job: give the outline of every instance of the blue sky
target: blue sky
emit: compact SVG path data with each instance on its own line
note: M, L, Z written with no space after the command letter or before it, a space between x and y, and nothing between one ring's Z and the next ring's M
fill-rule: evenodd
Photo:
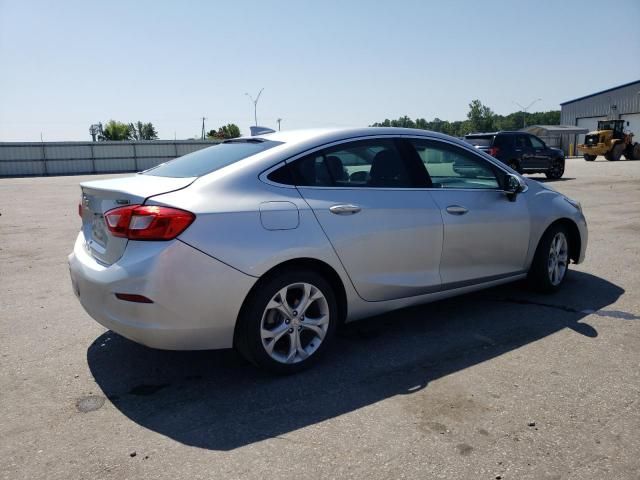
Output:
M207 130L233 121L246 133L253 122L253 106L243 93L265 89L258 105L258 123L272 127L280 116L283 129L328 126L364 126L376 121L404 116L457 120L465 118L470 100L477 98L498 113L508 113L540 97L533 110L558 109L560 102L640 78L640 0L615 1L615 28L602 16L602 1L407 1L383 2L361 1L174 1L58 1L0 0L0 141L40 140L89 140L88 126L101 120L153 121L162 138L190 138L200 133L200 117L207 116ZM599 28L603 20L609 27Z

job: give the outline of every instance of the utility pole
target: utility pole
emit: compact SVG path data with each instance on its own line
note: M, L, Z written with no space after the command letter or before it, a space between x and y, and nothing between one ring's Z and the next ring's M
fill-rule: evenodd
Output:
M257 117L257 104L262 92L263 92L264 88L262 88L259 92L255 99L248 93L245 93L246 96L248 96L254 105L254 116L255 126L258 126Z
M205 120L208 118L203 116L202 119L202 126L201 139L204 140L205 138Z
M533 101L527 106L525 107L521 105L521 104L517 102L512 102L521 108L523 112L523 128L526 128L526 114L529 108L535 104L537 102L543 100L540 98L538 98Z
M281 129L281 123L282 119L280 118L278 118L277 121L278 127L278 131L282 130Z

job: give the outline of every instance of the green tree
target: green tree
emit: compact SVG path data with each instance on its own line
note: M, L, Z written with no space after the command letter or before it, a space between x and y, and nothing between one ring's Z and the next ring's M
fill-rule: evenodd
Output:
M468 121L468 127L470 131L464 133L477 132L487 132L495 130L495 114L490 108L482 104L481 101L476 99L469 104L470 109L467 115Z
M382 122L372 123L372 127L405 127L429 130L446 134L457 137L461 137L472 132L487 132L501 130L517 130L523 127L523 111L514 112L505 116L496 114L488 107L484 105L478 100L473 100L469 106L470 110L467 115L467 120L461 121L451 121L442 120L436 117L433 121L428 121L423 118L412 119L406 116L401 117L396 120L386 119ZM555 111L526 113L526 125L560 125L560 111Z
M104 141L104 140L113 141L123 141L131 139L131 133L128 124L111 120L102 128L101 134L100 132L98 139Z
M207 138L222 139L228 139L240 137L241 133L240 128L235 124L231 123L224 126L222 126L217 130L210 130L207 134Z
M139 121L134 124L133 123L129 123L130 138L137 140L154 140L158 138L157 132L151 122L145 123Z

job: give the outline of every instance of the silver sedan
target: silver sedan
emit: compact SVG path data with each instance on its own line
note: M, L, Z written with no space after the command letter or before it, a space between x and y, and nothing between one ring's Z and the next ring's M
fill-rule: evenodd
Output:
M79 211L83 224L69 260L73 289L87 312L102 325L136 342L162 349L211 349L235 347L257 366L287 374L312 364L327 349L339 324L400 308L453 296L525 278L538 290L555 291L561 286L570 262L582 262L587 244L587 226L579 203L535 181L523 177L491 157L454 138L428 131L388 128L280 132L226 141L128 177L83 183Z

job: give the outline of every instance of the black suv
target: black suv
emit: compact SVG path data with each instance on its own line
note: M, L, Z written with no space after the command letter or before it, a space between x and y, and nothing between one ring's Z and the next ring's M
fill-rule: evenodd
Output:
M554 179L561 178L564 172L565 160L563 151L556 148L548 147L544 142L534 135L523 132L516 132L503 131L491 133L476 133L465 136L465 140L477 148L493 156L520 173L545 173L547 178Z

